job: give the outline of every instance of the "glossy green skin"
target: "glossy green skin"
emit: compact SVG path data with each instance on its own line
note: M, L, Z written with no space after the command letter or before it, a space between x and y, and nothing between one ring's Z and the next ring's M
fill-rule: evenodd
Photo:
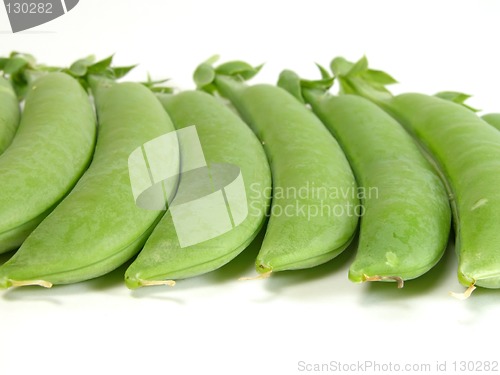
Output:
M226 77L218 77L215 82L219 91L231 101L262 142L271 166L273 182L273 197L271 213L264 241L256 261L256 270L262 273L312 267L330 260L342 252L352 240L357 228L358 218L355 214L349 215L349 206L353 207L360 204L356 194L356 185L352 171L344 154L337 142L316 116L283 89L272 85L260 85L248 86L237 83ZM302 206L314 213L316 209L323 214L309 216L300 210ZM294 188L297 193L286 194L286 189ZM299 189L306 189L307 193L300 195ZM289 207L288 214L282 214ZM338 207L338 214L333 210Z
M459 260L458 273L459 281L466 286L475 285L488 288L500 288L500 196L497 189L500 184L500 133L468 109L454 103L438 98L420 94L404 94L395 97L387 103L387 107L421 142L438 163L448 183L452 196L456 237L455 245Z
M363 202L365 212L361 219L359 242L356 257L349 270L349 278L355 282L362 282L368 277L398 278L405 280L416 278L431 269L442 256L447 245L451 226L451 212L447 192L435 169L423 155L415 142L399 123L377 106L368 100L354 95L345 95L338 97L327 95L316 95L306 90L304 96L315 112L340 143L347 156L355 174L358 183L365 195Z
M174 130L173 125L157 99L148 89L137 83L120 83L97 92L96 102L99 122L98 139L92 164L72 191L42 223L37 227L11 259L0 268L0 287L10 287L11 281L42 280L55 284L73 283L100 276L114 269L129 259L139 251L163 212L143 209L136 206L132 192L128 169L128 158L131 153L146 142L161 135Z
M244 182L249 210L249 214L243 222L228 232L198 244L180 248L170 212L166 213L153 232L135 261L127 270L125 276L126 285L132 289L139 287L144 280L181 279L198 275L217 269L231 260L247 247L259 232L265 221L270 203L271 176L269 166L262 146L257 138L241 119L217 99L206 93L197 91L188 91L172 96L162 96L161 101L172 119L176 128L181 129L192 125L196 127L207 164L224 163L236 165L240 168Z
M2 77L0 77L0 155L9 146L16 132L19 123L20 113L19 104L14 90L10 82Z
M27 95L21 121L15 137L9 147L0 157L0 233L0 253L19 247L25 238L54 207L72 188L89 165L94 149L96 132L95 115L88 96L76 80L63 73L49 73L35 81Z
M481 119L482 119L497 129L500 130L500 113L490 113L482 116L481 115Z

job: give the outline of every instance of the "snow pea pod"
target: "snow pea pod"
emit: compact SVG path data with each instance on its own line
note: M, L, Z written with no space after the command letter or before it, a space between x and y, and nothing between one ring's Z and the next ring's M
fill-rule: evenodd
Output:
M267 276L272 272L312 267L330 260L342 252L352 240L357 230L358 218L355 211L359 203L356 192L356 185L352 171L345 156L337 142L315 115L308 110L291 95L280 87L264 84L250 86L238 81L252 76L258 69L253 70L245 62L229 62L214 69L211 75L208 64L201 64L194 76L199 87L210 91L217 90L220 94L229 99L263 144L271 167L273 183L273 194L270 216L264 240L256 261L256 271Z
M26 97L24 109L18 130L11 144L4 153L0 155L0 228L0 253L19 247L25 238L72 188L88 166L94 150L96 129L94 112L87 94L75 79L63 73L48 73L34 81Z
M340 143L348 158L360 187L360 194L363 198L364 213L361 219L359 241L356 256L349 270L349 278L354 282L383 280L397 281L402 288L403 281L418 277L432 268L442 256L447 246L450 230L451 214L447 191L434 168L422 154L415 142L399 123L377 106L366 99L352 95L335 96L304 89L304 97L318 116Z
M170 209L158 224L135 261L128 268L125 275L126 284L130 289L150 285L170 284L172 279L183 279L212 271L227 263L247 247L259 232L265 221L269 205L271 184L270 169L263 148L257 138L241 119L222 103L212 96L200 91L187 91L174 95L162 95L160 99L178 131L194 125L208 166L221 165L223 176L228 175L228 183L233 180L231 165L240 171L243 184L240 188L244 189L239 196L234 188L231 200L228 185L210 189L205 195L215 196L224 190L229 209L235 222L216 236L210 236L210 222L217 225L223 222L228 212L223 200L222 215L218 214L217 206L198 205L188 218L197 225L187 234L188 245L183 245L182 225L177 221L182 212L176 211L175 201L183 191L197 185L185 181L186 175L181 173L179 189ZM235 218L235 211L240 203L246 206L247 214L242 216L238 222ZM206 189L207 181L202 187L194 189L194 198L204 198L198 193ZM208 222L200 222L200 216L208 218ZM193 154L193 147L184 151ZM195 241L195 236L204 236ZM215 171L210 170L213 179Z
M9 81L2 77L0 77L0 155L9 146L16 132L18 126L20 115L20 110L17 98L14 90Z
M49 287L53 284L63 284L76 282L100 276L119 266L138 252L164 211L143 209L137 206L132 191L128 163L129 155L145 143L174 130L171 121L156 97L145 87L137 83L118 83L109 86L105 84L94 90L99 125L97 143L92 163L73 190L41 224L31 234L12 258L0 268L0 287L6 288L11 286L38 285ZM178 161L178 149L170 151L172 161Z
M451 196L452 209L456 237L455 246L459 261L458 270L458 280L471 291L476 286L488 288L500 288L500 253L497 248L500 241L500 196L497 191L500 181L500 133L469 109L461 105L438 97L415 93L409 93L392 96L382 84L380 72L368 69L366 58L355 64L348 63L343 59L334 59L332 65L344 90L364 96L376 102L397 119L419 142L439 168Z

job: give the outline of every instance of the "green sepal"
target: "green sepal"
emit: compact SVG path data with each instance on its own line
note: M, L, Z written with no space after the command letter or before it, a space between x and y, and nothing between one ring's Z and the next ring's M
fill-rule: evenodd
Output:
M306 103L302 94L302 89L300 77L294 72L290 70L283 70L280 74L278 80L277 85L287 91L302 103Z
M231 61L220 65L215 69L215 73L217 74L229 76L236 78L242 81L246 81L251 79L260 71L264 64L254 67L247 63L242 61Z
M315 64L319 70L321 75L322 79L331 79L332 77L328 70L318 63L315 63Z
M148 80L144 82L140 82L141 84L145 86L153 92L155 93L164 94L169 94L174 92L173 88L169 86L164 86L163 84L169 81L171 79L152 80L152 79L149 73L146 79Z
M334 78L329 74L327 70L322 67L318 64L316 64L320 71L322 79L318 80L306 80L302 79L294 72L290 70L283 70L280 74L277 85L287 91L301 102L305 104L306 100L304 99L303 90L305 89L323 94L327 92L333 84Z
M92 55L85 58L81 59L80 59L71 64L69 68L68 69L68 73L75 77L82 77L86 75L88 71L88 67L93 64L94 60L95 62L95 57Z
M220 56L215 55L198 65L193 74L193 79L196 85L197 89L213 94L218 90L214 83L217 76L226 76L241 82L249 80L255 76L260 71L263 66L263 64L254 67L247 63L239 60L226 62L216 67L214 65Z
M216 74L213 66L205 62L198 66L193 74L193 79L198 89L202 89L205 90L207 86L211 85L215 79Z
M456 103L474 112L479 112L480 110L472 107L466 104L465 101L471 97L471 95L459 92L451 91L443 91L435 94L434 96L443 99Z
M345 58L341 57L334 58L330 65L332 72L338 81L340 86L340 94L356 94L367 98L375 102L380 102L389 99L392 95L386 86L397 82L394 78L387 73L379 70L370 69L366 56L364 56L355 63L349 62Z
M34 72L36 68L36 59L31 55L14 51L10 53L9 57L0 58L0 70L3 71L3 76L11 81L17 96L21 101L28 88L30 82L33 80Z
M62 69L62 71L72 76L79 81L82 86L87 90L89 90L90 86L89 82L91 77L115 81L123 77L138 65L118 67L113 67L112 64L114 55L112 55L96 62L95 61L95 57L92 55L78 60L71 64L69 68Z
M113 55L96 62L94 56L88 56L78 60L71 64L69 68L49 66L41 64L37 64L35 58L29 54L16 52L12 52L8 58L0 58L0 69L3 73L12 83L20 100L23 99L31 83L39 77L49 72L63 72L78 80L81 85L87 90L89 89L89 82L90 76L99 77L109 80L117 80L127 74L137 65L121 67L112 67Z
M193 74L193 81L195 82L197 89L205 91L209 93L213 93L217 91L215 85L212 83L215 79L215 68L212 66L219 60L219 55L214 55L209 58L200 64L195 70Z

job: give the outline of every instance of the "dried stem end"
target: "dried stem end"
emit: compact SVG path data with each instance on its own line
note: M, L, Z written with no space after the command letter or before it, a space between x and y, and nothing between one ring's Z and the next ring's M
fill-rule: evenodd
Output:
M27 280L19 281L10 279L9 282L12 287L34 286L40 286L46 288L50 288L54 285L52 283L44 280Z
M162 285L173 286L177 283L173 280L145 280L141 279L140 281L139 279L139 286L155 286Z
M240 277L239 279L240 281L257 280L266 279L270 277L272 273L272 271L270 271L260 274L257 275L253 277Z
M469 298L474 290L476 289L476 286L473 284L471 284L464 292L460 293L453 292L449 292L450 296L460 300L465 300Z
M372 282L375 281L393 281L397 282L397 287L400 289L404 287L404 281L401 277L397 276L381 276L377 275L373 276L369 276L365 275L363 275L363 282L366 281Z

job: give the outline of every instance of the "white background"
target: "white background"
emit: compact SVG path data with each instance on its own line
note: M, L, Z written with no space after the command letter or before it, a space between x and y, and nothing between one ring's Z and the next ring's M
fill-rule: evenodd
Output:
M433 271L399 290L392 284L355 285L346 279L353 249L327 264L313 269L278 274L266 281L240 282L237 277L253 275L253 261L259 248L257 243L228 265L208 275L179 282L174 288L158 287L130 292L121 281L125 266L104 277L75 285L57 286L50 290L32 287L0 293L0 374L141 374L301 374L299 362L312 363L375 361L379 364L432 364L447 361L447 373L454 373L452 361L500 361L497 341L500 291L477 290L467 302L448 297L448 291L463 291L456 278L456 260L452 247ZM366 53L373 67L386 70L401 82L392 92L418 91L431 94L443 90L456 90L474 95L469 104L487 111L500 111L500 46L500 0L450 1L335 1L193 1L83 0L67 15L28 31L12 35L4 9L0 7L0 56L14 50L36 54L40 62L62 66L90 53L102 58L114 53L116 64L141 64L129 79L144 79L148 71L155 78L172 78L172 83L181 88L193 88L190 75L199 62L218 52L224 60L241 59L266 66L254 81L274 83L281 69L292 68L305 77L317 77L313 61L327 65L334 55L356 60ZM9 258L2 255L0 265Z

